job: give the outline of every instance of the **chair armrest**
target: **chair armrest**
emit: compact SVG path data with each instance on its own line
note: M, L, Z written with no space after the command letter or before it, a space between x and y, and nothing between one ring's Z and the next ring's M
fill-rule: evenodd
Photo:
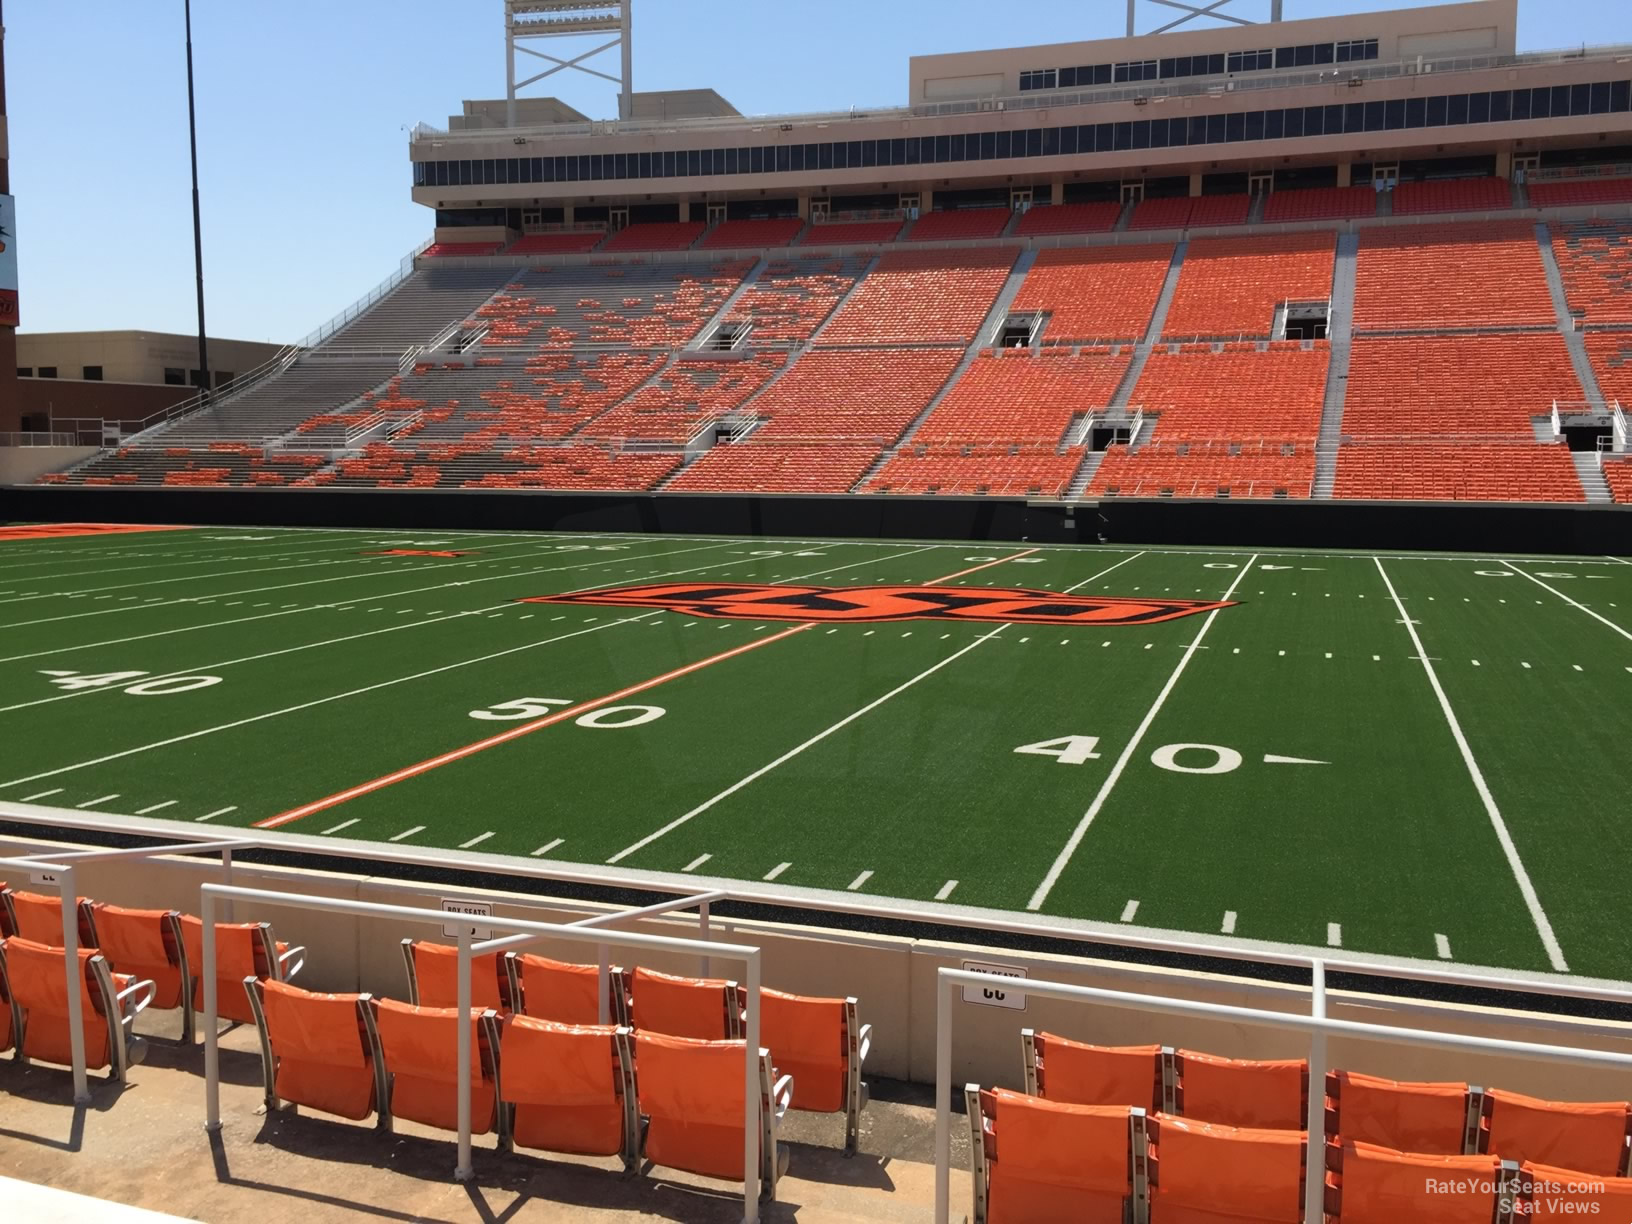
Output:
M307 948L303 945L289 947L285 952L278 955L278 962L283 972L283 979L287 981L297 976L304 966ZM292 966L289 961L299 958Z
M777 1079L772 1089L772 1102L776 1119L780 1121L790 1107L793 1088L793 1075L785 1074Z
M861 1027L858 1037L858 1066L864 1063L870 1050L873 1028L872 1024L866 1024Z
M114 997L119 1009L121 1021L133 1018L151 1004L156 995L156 983L151 980L137 980ZM125 1006L126 1000L140 992L145 992L145 996L127 1012Z

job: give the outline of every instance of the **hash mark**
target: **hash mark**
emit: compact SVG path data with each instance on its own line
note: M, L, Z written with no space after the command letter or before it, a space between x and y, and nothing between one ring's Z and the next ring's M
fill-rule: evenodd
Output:
M1138 900L1130 899L1124 908L1119 919L1123 923L1131 923L1136 915L1140 904Z
M175 805L177 801L171 800L159 803L140 809L135 813L138 815L144 815L161 810L167 807Z
M1446 935L1436 933L1435 937L1436 949L1438 957L1444 960L1448 960L1452 959L1452 955L1449 941Z
M62 793L63 788L56 788L45 791L29 796L23 797L19 802L30 802Z
M1342 929L1340 924L1336 923L1327 923L1327 942L1330 947L1342 948Z
M959 883L958 879L949 880L935 893L935 900L940 901L944 901L948 899Z
M861 872L847 887L847 891L856 891L863 887L875 872L869 869Z
M547 854L564 842L563 838L557 838L546 845L532 852L530 857L540 857Z
M83 809L91 808L103 803L119 798L119 794L115 793L75 805L76 808Z
M236 806L229 806L196 818L196 822L203 822L211 820L219 816L225 815L238 810Z
M459 848L464 849L469 849L495 836L495 831L487 831L461 844Z
M706 853L699 856L689 863L683 869L684 872L693 872L712 858L711 854Z
M1233 934L1236 928L1237 914L1235 911L1226 911L1223 917L1223 921L1221 927L1221 933L1227 935Z
M388 841L395 842L399 842L411 837L425 830L425 826L413 826L396 835L392 836Z
M767 881L775 880L792 864L788 862L781 862L762 878Z

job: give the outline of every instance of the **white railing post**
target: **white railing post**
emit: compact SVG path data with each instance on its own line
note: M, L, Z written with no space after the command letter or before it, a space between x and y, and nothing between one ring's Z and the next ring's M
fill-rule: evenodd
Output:
M88 1088L83 1021L84 970L79 963L77 893L74 869L71 865L62 866L57 876L61 898L63 944L67 982L67 1002L74 1099L77 1105L89 1104L91 1100ZM110 1016L106 1020L110 1025L118 1022L118 1018Z
M704 900L698 905L698 938L707 942L710 938L710 901ZM705 955L700 958L700 976L706 979L710 977L711 961L709 957Z
M473 1178L471 1131L472 1127L471 1106L472 1079L471 1072L473 1034L471 1021L472 989L471 927L462 924L458 937L456 1006L457 1010L457 1088L458 1160L455 1173L456 1181L465 1182Z
M217 1132L221 1129L219 1078L219 1064L216 925L215 920L215 899L207 885L201 892L202 964L199 971L203 979L203 1009L205 1018L206 1131Z
M935 1098L936 1103L935 1174L935 1224L948 1224L950 1205L950 1116L952 1061L952 985L946 977L947 970L943 968L936 972L936 1065Z
M760 957L757 952L748 958L746 975L747 1007L745 1042L744 1160L745 1164L744 1224L754 1224L759 1218L759 1202L761 1191L761 1130L766 1124L764 1112L774 1112L775 1101L761 1098L758 1074L761 1026L760 1005L761 971ZM764 1157L776 1161L775 1132L772 1128L772 1149Z
M601 984L598 1002L598 1024L605 1025L611 1023L610 1001L613 983L610 974L610 954L608 945L602 943L597 948L598 956L599 976Z
M1327 1061L1327 1039L1324 1031L1317 1027L1310 1035L1309 1075L1306 1126L1307 1160L1305 1194L1305 1224L1322 1224L1324 1207L1324 1164L1325 1142L1324 1084ZM1311 990L1311 1018L1318 1022L1326 1020L1325 963L1317 958L1312 965Z

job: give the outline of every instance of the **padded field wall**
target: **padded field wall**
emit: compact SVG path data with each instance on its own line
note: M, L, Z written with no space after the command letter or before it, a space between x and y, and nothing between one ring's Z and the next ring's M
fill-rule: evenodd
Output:
M633 533L1213 546L1239 548L1290 547L1603 555L1632 555L1632 507L1254 500L1115 500L1069 506L1016 499L845 495L820 497L339 490L166 489L0 486L0 522L107 522L255 526L540 530Z

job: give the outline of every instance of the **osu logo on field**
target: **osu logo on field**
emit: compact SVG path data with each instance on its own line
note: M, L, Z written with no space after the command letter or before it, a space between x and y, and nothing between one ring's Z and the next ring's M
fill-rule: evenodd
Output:
M923 586L865 586L847 587L721 583L664 583L527 598L517 602L587 604L646 610L662 609L699 617L837 623L889 622L921 619L1072 626L1153 624L1236 605L1231 601L1084 596L1024 589Z
M371 556L457 558L470 554L462 551L426 549L392 549L362 554Z

